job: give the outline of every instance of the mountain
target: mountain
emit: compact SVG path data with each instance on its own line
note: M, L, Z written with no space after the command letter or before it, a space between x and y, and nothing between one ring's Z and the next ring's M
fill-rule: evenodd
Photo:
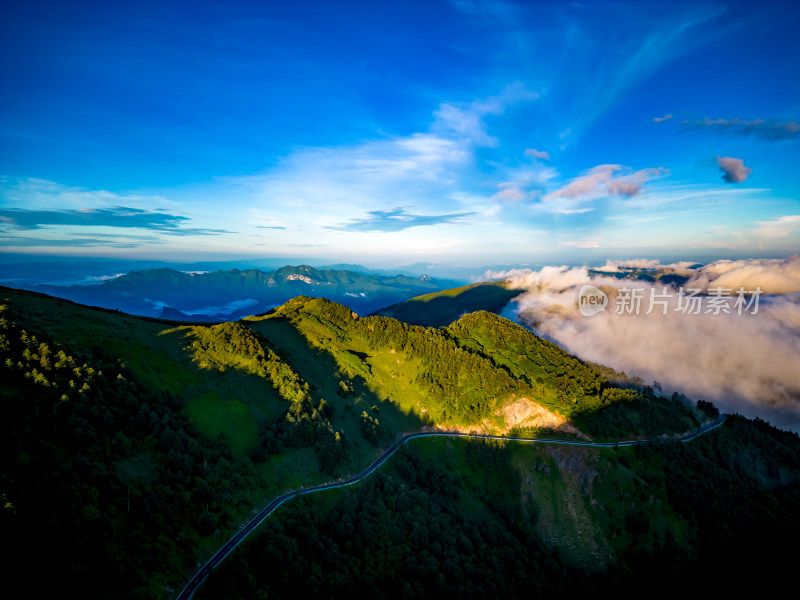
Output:
M37 593L55 597L174 598L197 568L257 510L285 491L342 478L362 470L402 433L430 429L537 435L566 441L652 439L651 443L628 447L596 447L428 438L410 442L368 478L350 487L292 499L274 513L200 588L197 598L372 595L387 598L458 593L463 597L588 596L659 589L728 592L791 582L800 538L800 438L761 422L730 415L723 425L688 443L673 438L717 417L711 404L656 396L651 389L614 386L609 371L583 362L508 320L487 312L469 313L445 328L424 328L381 316L363 317L330 300L298 297L264 314L215 325L186 324L92 308L31 292L0 288L0 403L0 523L9 549L5 563L8 589L35 582Z
M378 310L374 315L390 317L410 324L437 327L449 325L464 315L473 312L483 310L499 314L510 301L523 292L523 290L510 289L505 282L484 282L422 295Z
M182 272L167 268L133 271L95 285L56 286L52 285L19 286L94 306L116 309L132 314L196 321L223 321L265 311L298 295L323 296L339 302L362 314L366 314L380 308L417 295L452 287L453 282L434 279L425 275L415 278L399 275L386 276L345 270L317 269L306 265L288 266L266 272L255 269L206 272Z
M660 266L656 268L650 268L626 266L625 265L614 267L615 270L603 270L602 268L588 269L588 273L594 277L609 277L617 279L627 279L651 282L658 282L664 284L671 284L680 286L687 282L689 278L686 274L678 273L671 267ZM688 265L684 269L696 269L704 266L698 262L694 264Z

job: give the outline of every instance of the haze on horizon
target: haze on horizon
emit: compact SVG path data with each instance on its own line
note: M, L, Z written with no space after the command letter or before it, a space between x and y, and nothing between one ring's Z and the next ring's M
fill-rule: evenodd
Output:
M673 260L784 257L800 250L800 123L800 79L794 76L800 53L797 35L800 7L794 2L653 2L536 3L456 0L426 3L310 2L5 2L0 21L0 68L5 90L0 117L0 249L5 255L80 256L186 261L303 256L321 263L404 264L421 260L473 266L505 263L572 264L639 257Z

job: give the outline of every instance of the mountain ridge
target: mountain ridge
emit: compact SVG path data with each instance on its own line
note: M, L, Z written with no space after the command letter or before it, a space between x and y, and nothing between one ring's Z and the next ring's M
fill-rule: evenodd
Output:
M131 271L108 280L90 285L57 286L48 284L20 285L20 289L37 291L91 305L121 310L128 313L149 316L159 316L167 308L166 317L189 320L218 321L237 318L274 307L298 295L314 295L330 297L364 314L416 295L450 287L453 282L434 279L426 275L414 278L403 275L382 275L331 269L316 269L308 265L286 266L271 271L230 269L210 272L183 272L167 267Z
M410 324L436 327L447 326L466 314L481 310L499 314L515 298L524 290L511 288L507 282L498 281L475 283L468 285L424 294L381 309L371 314L381 316L392 317Z
M488 312L471 313L443 329L413 326L385 317L361 317L345 306L321 298L298 297L266 313L233 322L197 325L138 317L9 288L0 288L0 393L7 418L0 420L0 520L16 551L9 568L13 579L28 580L44 560L52 576L39 586L57 597L65 588L84 597L174 597L202 559L215 551L252 509L286 491L346 476L363 468L400 433L434 426L504 428L525 424L502 413L521 398L531 398L600 441L685 431L715 413L710 405L654 396L651 389L614 387L606 375L510 321ZM796 508L800 503L800 442L795 435L735 416L692 446L608 449L602 456L590 450L524 450L511 443L427 442L396 454L375 478L324 499L302 500L282 511L240 551L246 560L228 559L200 594L258 596L251 584L283 598L301 590L337 596L374 574L379 597L393 597L406 583L434 593L438 574L449 587L466 578L476 591L484 581L513 595L528 590L532 576L545 591L616 588L676 569L694 581L718 556L735 561L747 546L761 547L757 565L794 555L791 541L777 544L770 531L800 532ZM320 573L344 573L327 583L259 571L277 549L288 565L312 564ZM692 500L693 485L716 503L712 521ZM744 528L741 541L725 536L732 526ZM490 555L495 575L479 568ZM603 557L590 569L582 555ZM413 556L434 566L421 571Z

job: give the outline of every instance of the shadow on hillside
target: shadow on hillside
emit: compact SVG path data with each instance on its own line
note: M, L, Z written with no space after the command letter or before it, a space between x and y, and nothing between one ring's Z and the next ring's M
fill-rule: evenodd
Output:
M394 318L409 324L436 327L447 326L465 314L481 310L499 314L511 300L521 294L523 290L507 289L503 286L491 284L483 284L470 287L454 296L438 295L428 300L422 299L414 299L385 308L374 314Z
M374 454L377 447L386 446L400 434L419 430L428 423L415 414L404 411L388 398L379 396L370 388L366 379L359 375L349 376L343 373L334 356L330 351L313 346L289 321L279 316L259 321L246 322L247 326L263 336L270 348L283 359L287 361L309 385L312 397L317 402L323 398L334 410L332 420L337 428L342 428L355 447L354 466L358 466ZM381 432L373 444L365 435L361 422L364 411L370 417L378 419ZM350 352L356 357L366 364L367 354ZM352 386L350 391L341 390L340 383Z

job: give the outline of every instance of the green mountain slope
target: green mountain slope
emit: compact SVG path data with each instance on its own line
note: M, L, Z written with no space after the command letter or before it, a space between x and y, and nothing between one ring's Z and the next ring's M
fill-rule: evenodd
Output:
M725 426L689 444L665 444L609 451L590 449L422 439L392 458L386 469L346 491L336 490L294 500L263 524L263 532L217 569L200 590L198 598L288 598L302 596L341 598L355 594L381 598L436 597L456 595L465 598L596 598L645 596L673 597L769 593L792 588L800 529L800 439L762 423L731 416Z
M552 417L579 421L587 433L604 437L645 435L685 431L697 425L704 416L677 400L657 399L647 387L641 390L615 387L596 369L512 322L491 313L479 312L466 315L447 328L437 329L409 325L390 318L376 316L359 318L344 307L323 299L297 298L264 317L250 317L245 322L269 338L271 330L288 321L312 347L333 357L337 368L348 377L359 379L375 396L393 401L404 411L436 424L492 432L501 432L526 422L519 411L532 404L543 407ZM626 419L616 407L621 403L625 404Z
M359 317L343 306L321 299L297 298L263 316L217 325L188 325L93 309L26 291L0 289L0 399L5 417L0 421L0 522L14 551L7 565L9 584L36 581L37 590L53 597L174 597L200 561L207 559L257 509L282 492L359 472L400 434L428 426L487 431L525 430L564 437L626 438L689 430L714 411L655 397L650 390L614 388L603 375L551 344L491 313L467 315L446 329L416 327L386 317ZM602 558L600 572L616 577L611 566L633 564L631 557L675 543L688 558L703 549L706 521L673 515L685 509L683 497L652 503L684 475L688 482L714 469L712 481L730 471L752 491L754 507L772 506L747 534L755 539L757 525L783 518L797 498L797 437L740 419L737 437L750 436L741 450L734 442L712 447L704 465L669 471L672 460L639 454L639 451L587 451L588 476L567 475L576 471L570 449L504 452L491 445L456 440L418 443L389 463L386 473L356 486L354 495L339 492L279 510L289 521L276 520L280 539L255 535L252 552L284 554L292 563L264 585L280 597L289 593L293 573L311 573L312 593L331 582L332 595L374 588L392 598L408 584L429 594L493 555L493 589L527 589L513 556L543 563L534 571L544 590L574 576L576 582L594 583L577 556L582 547ZM208 597L237 597L239 585L258 585L275 570L256 568L263 554L252 555L249 544L228 559L230 591ZM641 520L665 518L662 529L642 529ZM347 515L353 529L327 530ZM417 534L411 517L423 511ZM596 493L585 482L604 480ZM617 486L636 495L615 496ZM655 492L641 492L644 480Z

